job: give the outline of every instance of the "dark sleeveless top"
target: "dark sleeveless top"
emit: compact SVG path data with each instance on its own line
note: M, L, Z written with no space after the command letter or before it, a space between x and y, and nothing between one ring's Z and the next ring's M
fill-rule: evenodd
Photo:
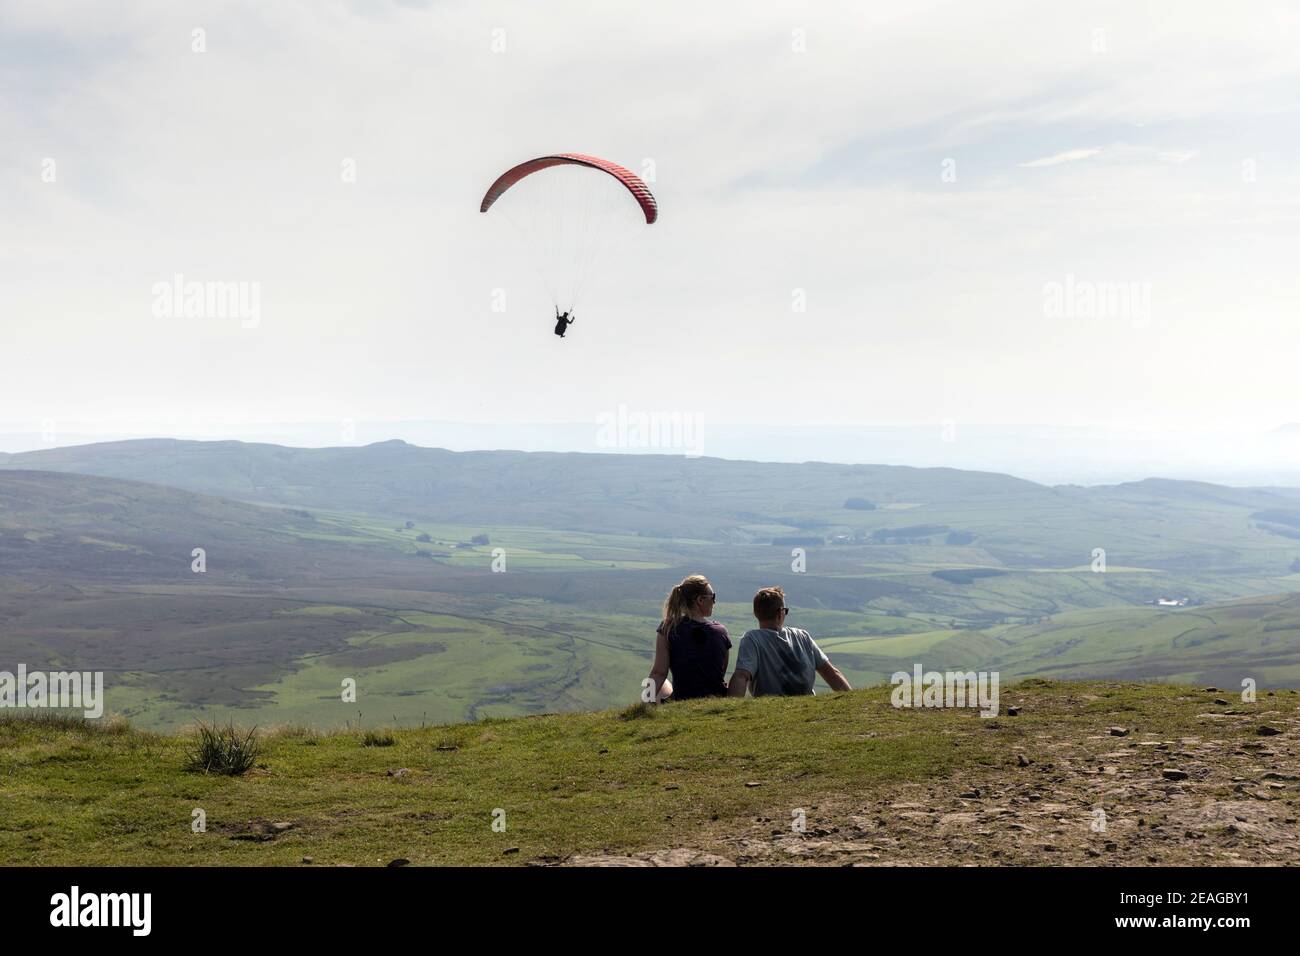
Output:
M673 689L671 700L678 700L725 695L727 690L725 675L731 642L724 626L715 621L696 622L684 617L679 623L674 633L669 636L669 665Z

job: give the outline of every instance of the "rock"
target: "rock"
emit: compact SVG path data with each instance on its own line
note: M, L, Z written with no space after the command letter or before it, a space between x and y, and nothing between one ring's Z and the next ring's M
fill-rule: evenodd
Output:
M520 852L520 848L517 846L508 847L503 850L503 855L508 855L515 854Z
M1129 730L1123 727L1113 726L1108 729L1111 736L1120 737L1125 737L1129 735Z
M390 861L386 866L389 867L400 867L409 865L410 861L405 858L397 858Z
M1007 715L1010 717L1014 717L1019 716L1021 710L1021 706L1009 706L1007 709Z
M314 858L309 856L305 856L300 860L304 864L311 864L314 862Z
M407 768L400 768L388 771L386 776L397 778L405 777L410 774L410 770Z
M1208 693L1214 693L1218 692L1218 687L1208 687L1204 689Z
M1258 736L1271 736L1281 734L1283 731L1268 725L1261 725L1256 732Z
M1184 770L1173 768L1166 768L1162 770L1162 776L1168 780L1181 780L1188 779L1188 773Z
M1019 767L1026 767L1031 765L1032 761L1022 754L1017 754L1017 762Z
M599 867L644 867L667 866L671 867L686 866L698 867L709 866L731 867L735 865L733 861L723 857L692 849L679 848L649 853L644 852L633 856L573 856L559 864L564 866Z
M744 785L748 788L752 788L761 786L761 782L753 781L749 781Z
M1217 705L1224 706L1228 705L1228 701L1221 698L1216 698L1213 702Z
M978 799L982 792L977 788L972 788L972 789L959 794L959 797L966 799Z
M1292 774L1286 774L1273 771L1270 771L1263 774L1262 779L1267 780L1292 781L1300 780L1300 776Z
M293 828L294 824L291 822L275 822L271 824L271 829L277 833L281 833Z

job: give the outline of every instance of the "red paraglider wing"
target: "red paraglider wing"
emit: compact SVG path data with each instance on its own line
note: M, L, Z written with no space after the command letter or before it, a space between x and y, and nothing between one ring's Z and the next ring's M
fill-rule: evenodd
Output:
M512 186L528 175L553 166L569 164L585 166L605 172L620 181L628 190L641 207L647 224L654 224L658 215L657 202L643 181L629 170L606 160L581 154L555 154L534 159L516 166L504 173L493 183L482 200L480 211L484 214Z

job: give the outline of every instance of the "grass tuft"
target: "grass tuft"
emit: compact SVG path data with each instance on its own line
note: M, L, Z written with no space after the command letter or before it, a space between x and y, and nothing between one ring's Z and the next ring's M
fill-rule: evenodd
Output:
M621 720L630 720L651 718L654 716L656 706L643 701L627 707L618 714Z
M245 734L231 723L221 726L200 723L190 749L186 766L188 771L236 776L242 775L254 766L259 750L256 726Z

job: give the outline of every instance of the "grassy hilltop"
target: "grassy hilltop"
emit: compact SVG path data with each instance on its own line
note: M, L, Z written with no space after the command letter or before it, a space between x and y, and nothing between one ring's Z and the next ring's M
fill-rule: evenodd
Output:
M349 730L321 734L295 727L265 733L255 766L240 777L185 771L191 737L155 735L121 724L0 718L0 864L325 865L444 864L1062 864L1300 863L1300 694L1283 689L1246 704L1227 689L1136 684L1030 681L1002 689L1001 714L989 720L970 710L897 710L889 705L889 687L799 699L720 700L387 731L392 743ZM191 832L194 809L206 812L206 833ZM490 826L497 808L506 811L504 833ZM799 809L807 820L802 833L791 826Z

